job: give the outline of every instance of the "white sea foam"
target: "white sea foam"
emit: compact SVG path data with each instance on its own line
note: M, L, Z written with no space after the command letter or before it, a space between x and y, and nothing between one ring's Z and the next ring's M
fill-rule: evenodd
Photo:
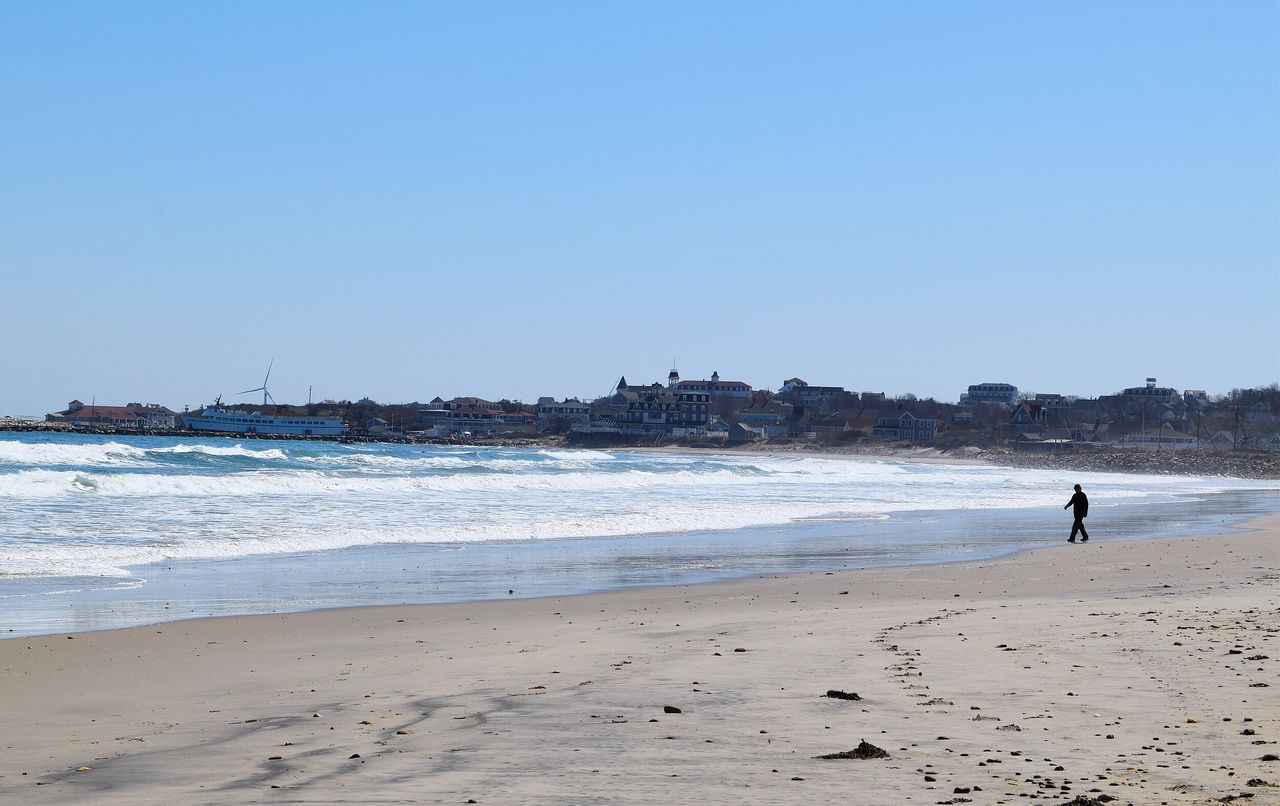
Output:
M801 503L782 505L700 507L692 506L654 511L637 510L623 513L583 513L568 520L555 511L474 510L480 518L438 519L418 525L356 528L338 528L312 524L303 529L295 529L275 518L259 524L253 536L202 535L197 533L163 542L123 543L114 545L52 544L8 546L0 550L0 576L131 576L127 567L165 561L224 559L264 555L335 550L354 546L396 543L425 543L464 544L499 540L524 541L702 531L710 528L724 530L784 523L802 518L813 506Z
M0 576L124 576L128 567L162 561L232 558L392 543L466 544L494 540L521 541L721 530L779 525L798 521L832 523L911 511L945 509L1061 507L1071 483L1084 483L1099 508L1118 501L1237 489L1274 489L1274 484L1180 477L1126 476L959 466L932 466L793 457L688 455L593 451L442 448L398 445L366 446L266 442L256 445L134 438L105 442L0 438Z
M193 454L224 457L243 457L266 461L271 460L283 460L288 458L284 450L276 448L257 450L246 448L239 444L228 446L221 445L187 444L182 444L171 446L145 449L146 454L160 455L165 454Z
M275 448L259 450L248 449L239 444L231 445L181 444L168 446L145 447L117 442L46 442L32 443L0 439L0 465L33 466L147 466L162 463L167 455L197 455L227 457L235 456L263 460L279 460L287 458L284 450Z
M145 451L135 446L115 442L97 443L67 443L53 442L29 443L5 439L0 441L0 464L35 466L111 465L138 461L145 456Z

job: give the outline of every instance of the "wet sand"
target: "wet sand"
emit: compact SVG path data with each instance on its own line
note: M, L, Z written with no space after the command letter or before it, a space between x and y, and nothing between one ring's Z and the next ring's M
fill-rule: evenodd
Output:
M1192 804L1251 793L1250 804L1279 802L1280 762L1261 760L1280 751L1280 516L1266 516L1245 532L1208 537L1061 546L972 563L788 576L547 599L352 609L176 622L138 629L0 640L0 801L17 803L813 803L1012 803L1029 801ZM856 748L863 740L888 752L888 759L819 759ZM858 700L823 696L830 690L858 693Z

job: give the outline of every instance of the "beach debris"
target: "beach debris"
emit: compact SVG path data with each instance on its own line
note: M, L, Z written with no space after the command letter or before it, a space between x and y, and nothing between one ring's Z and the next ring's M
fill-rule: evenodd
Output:
M847 692L845 691L832 689L827 691L825 695L828 698L848 700L862 700L861 696L855 692Z
M869 743L864 740L860 741L859 745L852 750L816 756L815 758L829 760L854 759L862 760L871 759L890 759L889 753L883 749Z
M81 766L76 769L77 772L80 772L91 771L92 768L87 766Z
M353 753L353 754L349 756L349 760L353 759L357 759L361 758L361 757L359 753Z
M683 713L681 709L677 707L669 705L664 706L664 713L671 714L678 714Z
M1009 723L1011 724L997 726L995 729L1005 731L1017 731L1019 732L1023 729L1015 723Z
M1265 754L1258 760L1266 762L1280 761L1280 757L1275 754Z
M736 653L743 653L748 652L746 648L739 647L734 649L735 654Z
M1277 784L1265 781L1264 779L1257 778L1253 778L1248 780L1246 785L1250 787L1274 787L1278 786Z

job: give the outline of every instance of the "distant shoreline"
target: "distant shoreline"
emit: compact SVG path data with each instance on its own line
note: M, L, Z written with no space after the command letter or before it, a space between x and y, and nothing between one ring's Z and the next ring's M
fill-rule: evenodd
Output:
M912 462L926 464L962 464L1101 472L1215 476L1254 479L1280 479L1280 453L1186 449L1115 448L1105 446L1047 452L1024 452L1001 447L960 446L944 448L923 444L883 442L840 445L795 441L734 444L707 441L682 442L672 439L646 440L646 445L633 438L578 440L565 436L533 435L490 438L431 438L397 435L358 435L326 436L246 433L195 432L185 430L88 429L30 423L0 425L0 433L78 434L88 436L135 436L197 439L209 437L242 440L325 442L349 444L372 443L459 446L482 448L541 448L595 450L623 450L645 452L776 456L801 455L814 458Z

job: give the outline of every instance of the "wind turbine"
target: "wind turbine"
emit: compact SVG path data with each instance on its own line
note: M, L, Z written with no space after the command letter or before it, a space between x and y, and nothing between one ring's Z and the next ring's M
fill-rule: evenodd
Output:
M265 408L268 404L269 399L273 405L275 403L274 399L270 394L267 388L267 384L274 361L272 358L262 385L258 387L238 393L239 394L246 394L258 391L263 391L263 407Z

